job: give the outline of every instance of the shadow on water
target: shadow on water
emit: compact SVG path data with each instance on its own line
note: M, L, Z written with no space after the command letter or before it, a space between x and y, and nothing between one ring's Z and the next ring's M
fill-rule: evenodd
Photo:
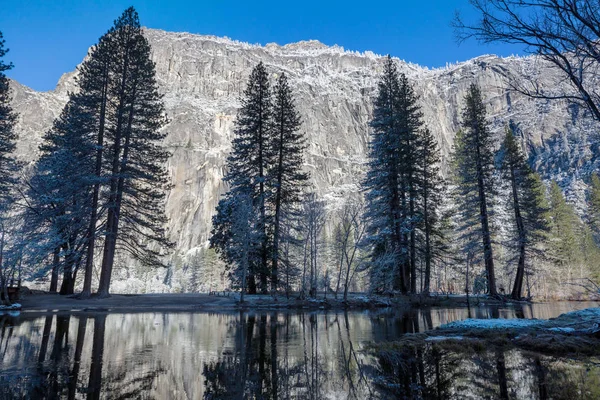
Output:
M568 310L571 305L548 305L514 309L494 307L409 309L371 312L327 312L309 313L279 312L98 314L49 315L36 318L0 316L0 398L72 399L131 398L278 399L369 398L444 399L448 398L557 399L600 398L600 371L596 360L576 360L556 358L509 348L463 345L459 342L384 347L374 351L370 344L392 341L408 333L424 332L450 321L467 318L469 314L477 318L550 318Z

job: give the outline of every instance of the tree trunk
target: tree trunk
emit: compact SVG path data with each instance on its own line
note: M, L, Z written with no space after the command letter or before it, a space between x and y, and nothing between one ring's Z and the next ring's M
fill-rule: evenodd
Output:
M119 177L119 172L121 161L121 148L122 142L124 117L127 99L125 97L125 92L129 67L129 53L131 49L127 45L125 52L123 63L122 75L118 100L117 119L112 158L112 165L110 181L110 193L108 203L108 209L106 227L107 232L104 245L102 265L98 291L98 297L108 297L114 259L114 253L116 245L116 236L118 227L117 222L118 215L117 204ZM130 119L133 114L133 104L131 104Z
M56 247L53 252L53 267L51 271L51 277L49 293L56 293L57 291L58 286L58 282L60 259L60 247Z
M97 141L97 145L95 169L95 178L99 180L94 184L92 199L90 221L87 234L87 241L88 239L83 289L79 297L88 299L91 295L91 290L93 270L96 230L98 216L98 207L100 187L100 178L102 171L103 150L104 140L104 134L106 115L106 105L108 93L107 94L109 80L108 67L108 56L104 68L104 79L102 89L102 96Z
M485 190L485 186L483 178L483 170L480 147L478 142L476 151L477 176L480 212L482 231L482 239L484 251L484 259L488 282L489 295L493 296L497 295L494 266L493 254L489 224L489 218L487 206L487 200Z
M510 168L514 211L518 234L519 246L519 257L515 280L512 291L511 296L513 299L518 300L522 298L523 281L525 269L525 230L523 221L520 210L520 205L515 174L514 167L512 164Z

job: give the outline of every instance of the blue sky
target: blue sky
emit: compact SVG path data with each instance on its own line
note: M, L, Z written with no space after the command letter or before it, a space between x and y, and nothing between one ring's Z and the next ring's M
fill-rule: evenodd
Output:
M73 70L86 54L87 50L111 26L114 19L128 6L135 5L144 26L166 30L225 36L245 42L266 44L272 42L282 44L315 38L328 45L338 44L349 50L370 50L380 54L390 54L410 62L432 67L444 66L448 62L463 61L476 56L489 53L504 55L519 54L521 48L504 45L485 46L472 41L457 45L450 24L457 9L470 20L476 17L466 0L377 1L324 1L308 0L292 2L258 1L146 0L78 0L20 0L4 3L0 17L0 27L10 51L4 60L13 62L15 68L7 73L10 77L37 90L49 90L54 88L60 76L65 72Z

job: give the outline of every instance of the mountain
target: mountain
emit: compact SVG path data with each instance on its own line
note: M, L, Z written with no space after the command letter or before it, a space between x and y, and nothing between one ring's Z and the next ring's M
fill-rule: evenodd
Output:
M253 45L224 38L146 29L170 122L165 128L168 133L165 145L172 154L167 164L173 186L169 193L166 206L170 238L177 243L176 254L181 256L207 244L213 211L225 188L221 182L239 101L252 68L261 60L273 78L284 72L288 75L303 122L302 129L308 137L305 165L317 192L333 207L350 195L358 193L366 162L371 104L383 63L383 57L369 52L361 53L345 50L338 46L327 46L317 41L304 41L282 46L275 44ZM464 95L472 82L479 84L485 97L490 121L500 143L504 128L510 119L518 125L520 137L533 165L547 179L559 179L569 198L582 208L586 174L597 162L592 156L588 139L593 128L585 109L559 101L534 100L507 90L507 80L536 76L541 86L551 89L561 84L560 76L536 57L515 57L503 58L487 55L437 69L430 69L398 60L399 68L413 83L420 98L426 122L437 137L442 151L445 174L446 164L459 123ZM76 90L75 71L62 76L54 91L37 92L12 81L14 109L19 113L18 130L20 137L17 150L20 158L27 162L35 161L42 135L67 101L68 92Z

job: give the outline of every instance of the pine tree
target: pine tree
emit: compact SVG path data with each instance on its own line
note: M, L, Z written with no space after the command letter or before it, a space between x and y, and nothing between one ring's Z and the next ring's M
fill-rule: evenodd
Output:
M257 239L256 244L249 255L248 293L253 294L257 291L257 276L260 281L260 288L263 293L267 292L269 249L271 244L269 228L271 218L268 202L272 195L268 178L269 167L273 165L274 153L270 144L273 107L271 91L266 70L263 64L259 63L252 71L242 102L242 107L236 120L235 137L232 142L232 149L227 161L227 170L224 180L229 185L229 190L220 201L214 218L210 241L213 248L222 254L226 261L233 261L233 253L228 247L231 243L234 223L233 218L235 206L238 197L249 193L252 199L254 227Z
M373 268L384 267L389 269L391 263L394 276L392 287L405 293L416 290L416 240L415 227L418 221L416 210L416 202L418 193L417 174L417 157L419 146L419 132L422 127L422 115L417 102L417 98L406 77L398 72L393 60L388 55L382 77L378 85L378 95L374 103L373 119L370 124L373 130L369 151L369 160L367 176L364 183L368 207L365 216L369 224L368 241L373 251ZM380 272L373 272L378 276L388 275Z
M454 161L456 170L455 174L458 192L457 200L463 216L463 226L464 238L468 243L472 243L476 239L481 240L489 294L497 295L495 280L495 276L490 224L490 211L491 207L490 198L494 191L492 177L494 169L494 158L491 133L486 120L486 113L480 89L472 83L465 98L465 106L462 113L462 129L455 139ZM480 226L476 228L478 222Z
M417 260L417 243L416 239L417 227L421 217L417 211L417 205L419 194L419 178L418 162L422 148L422 136L423 128L422 113L415 93L407 78L404 74L400 74L398 99L399 111L399 118L397 126L399 130L400 150L401 198L402 202L404 231L408 232L403 240L407 249L407 261L410 278L410 285L409 289L412 294L417 292L417 272L416 268Z
M167 123L162 97L159 93L155 75L155 66L150 57L151 47L142 32L137 12L132 7L127 9L115 23L114 30L109 31L107 40L113 59L110 71L112 75L107 90L107 103L112 105L106 129L106 175L108 182L106 233L98 292L99 296L108 296L115 256L117 249L124 250L146 265L162 266L160 249L166 249L172 246L165 238L164 226L166 222L163 206L168 178L164 165L169 155L159 144L167 134L159 130Z
M98 228L98 213L101 187L106 183L103 173L103 162L105 135L109 110L108 101L108 90L112 75L111 69L116 61L113 56L110 38L118 27L114 26L99 41L97 45L93 46L88 56L79 68L77 83L80 89L78 94L71 96L73 101L83 108L87 109L90 117L94 119L95 123L92 132L95 137L96 151L92 157L94 164L94 169L91 177L93 186L89 224L87 234L87 249L83 287L80 297L85 298L91 296L95 246Z
M11 100L9 81L4 73L13 67L12 63L7 64L2 60L8 51L5 47L5 41L0 31L0 177L0 206L4 209L12 199L12 189L17 181L16 174L20 167L20 165L13 154L16 146L15 143L17 135L14 129L17 117L10 104ZM2 211L3 215L6 212Z
M0 249L0 288L3 298L6 297L5 302L10 303L8 299L6 290L7 280L5 273L5 265L7 260L3 259L4 253L4 232L9 222L7 219L9 216L8 208L12 202L13 196L12 190L17 181L16 175L20 166L13 154L17 137L14 127L17 116L10 104L11 99L9 81L4 72L12 68L12 64L7 64L2 60L8 50L4 48L5 42L0 31L0 178L0 224L2 227L2 249Z
M274 155L274 165L270 170L269 175L274 194L273 198L274 206L271 280L272 290L277 290L279 262L281 254L280 244L284 209L288 210L287 217L292 216L292 211L300 203L302 190L307 184L308 174L302 171L303 161L303 151L305 147L305 139L303 134L299 132L301 121L295 106L291 91L285 73L278 78L274 91L274 95L271 132L272 136L271 148Z
M435 256L438 256L443 249L437 244L443 241L443 231L440 227L440 217L439 213L444 201L445 183L441 177L439 168L440 158L438 146L436 141L429 129L425 128L421 133L419 155L417 160L418 170L417 172L419 180L418 184L420 193L418 211L421 215L421 219L418 228L422 233L421 253L423 254L425 268L423 282L423 293L428 294L430 290L432 262Z
M589 222L592 230L598 241L600 234L600 178L597 173L593 173L591 177L591 183L589 193L588 205L589 213Z
M578 218L572 206L567 203L560 187L555 180L551 182L550 189L550 215L552 220L551 227L551 253L556 264L562 267L569 266L576 262L579 257L578 240L577 236Z
M502 169L504 178L509 182L511 194L511 205L514 215L514 224L516 228L515 240L518 250L518 261L514 284L511 295L513 299L518 300L522 298L527 254L535 250L535 245L545 239L544 235L549 229L549 224L546 218L548 210L545 204L544 187L539 177L528 165L511 128L507 128L505 138L500 152L502 161Z
M93 165L91 158L95 151L92 138L94 120L76 101L76 95L72 95L59 117L44 137L44 141L40 147L41 155L34 167L32 175L28 182L28 189L26 195L26 221L29 238L29 244L27 252L31 264L41 263L48 255L53 254L51 291L55 290L58 268L62 268L64 274L60 294L73 294L77 272L85 259L88 242L87 237L91 207L91 191L93 183Z

